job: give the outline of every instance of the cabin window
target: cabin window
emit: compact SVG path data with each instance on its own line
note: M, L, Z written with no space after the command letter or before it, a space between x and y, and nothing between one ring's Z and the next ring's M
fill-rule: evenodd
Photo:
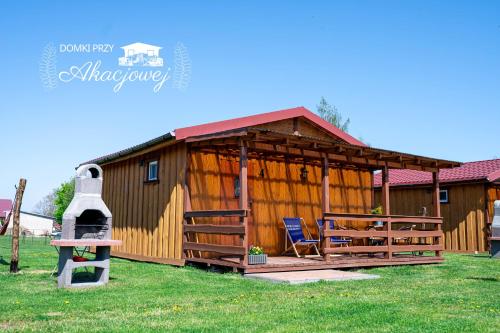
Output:
M440 190L440 203L448 203L449 201L448 195L448 191L447 189L445 190Z
M157 181L158 179L158 160L153 160L148 162L147 181Z

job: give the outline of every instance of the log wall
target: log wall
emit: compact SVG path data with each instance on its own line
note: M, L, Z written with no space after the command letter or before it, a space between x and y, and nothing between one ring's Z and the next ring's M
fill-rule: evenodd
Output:
M141 260L183 265L182 254L182 229L184 201L183 202L186 159L186 150L184 144L177 144L151 152L146 155L138 156L114 163L103 165L104 178L103 191L103 199L113 215L113 238L123 240L123 245L113 249L112 255ZM149 158L159 159L158 182L145 182L145 174L147 167L147 162Z

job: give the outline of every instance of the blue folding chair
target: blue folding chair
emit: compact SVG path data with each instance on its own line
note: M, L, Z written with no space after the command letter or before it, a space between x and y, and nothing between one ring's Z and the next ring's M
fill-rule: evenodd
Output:
M341 245L347 245L352 242L352 238L346 237L333 236L331 237L330 238L330 244L343 246ZM319 232L318 233L320 237L321 241L323 237L323 233L324 221L326 220L321 219L317 219L316 221L318 228ZM335 227L335 223L334 220L330 219L325 221L329 221L329 228L333 231Z
M306 246L308 249L312 247L314 248L318 256L320 256L320 253L318 249L317 244L319 244L319 239L313 239L311 234L307 226L304 222L302 218L289 218L285 217L283 220L286 232L285 239L285 252L284 250L283 255L291 249L293 249L297 257L301 257L300 256L296 247L299 246ZM303 224L307 232L308 238L305 237L302 226ZM288 247L288 241L292 244Z

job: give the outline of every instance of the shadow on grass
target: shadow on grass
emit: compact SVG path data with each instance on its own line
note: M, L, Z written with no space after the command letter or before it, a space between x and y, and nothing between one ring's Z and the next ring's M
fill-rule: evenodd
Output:
M500 282L500 280L499 278L489 277L467 277L464 279L473 280L485 281L494 282Z
M475 258L480 259L492 259L490 255L488 254L464 254L463 256Z

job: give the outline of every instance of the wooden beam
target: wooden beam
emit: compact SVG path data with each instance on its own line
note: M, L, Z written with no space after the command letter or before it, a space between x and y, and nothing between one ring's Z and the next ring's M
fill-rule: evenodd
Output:
M327 157L323 157L322 172L322 213L326 213L330 212L330 205L329 184L329 162Z
M193 137L189 137L184 141L189 142L197 142L209 140L220 139L231 138L241 136L246 136L248 133L246 129L235 129L237 130L233 130L221 132Z
M240 225L224 225L202 224L184 224L184 231L185 233L189 232L209 234L216 234L237 235L243 235L245 232L244 227Z
M393 223L415 223L420 224L424 223L437 224L442 224L442 217L418 216L394 215L387 216L389 215L364 214L348 213L325 213L323 218L331 218L337 220L379 221L387 222L390 217Z
M247 216L247 211L245 210L240 209L236 209L234 210L210 210L188 211L183 214L185 218L191 218L212 217L242 217Z
M389 182L389 170L387 166L385 166L382 170L382 181L381 196L382 200L383 214L388 215L390 215L390 203Z
M323 250L325 254L340 253L369 253L388 252L388 247L386 246L351 246L347 247L342 247L326 248Z
M349 155L345 155L345 154L334 151L334 148L318 148L318 150L311 150L306 147L302 148L303 150L296 148L279 145L274 146L266 143L256 142L249 142L249 147L251 151L280 155L305 157L309 159L321 160L326 152L329 160L332 162L343 164L353 165L361 167L369 167L379 169L385 166L393 168L404 168L422 171L433 171L436 169L434 168L417 165L410 163L403 163L388 161L384 161Z
M436 251L442 248L438 245L393 245L391 250L395 253L400 252L412 252L431 251Z
M375 237L384 238L388 235L386 231L378 230L360 230L360 231L352 229L345 230L339 229L333 230L329 229L331 230L325 231L324 236L325 238L332 237L343 237L360 238L364 238Z
M207 252L213 252L230 255L245 255L247 249L242 246L220 245L204 243L186 242L184 245L185 250L191 250Z

